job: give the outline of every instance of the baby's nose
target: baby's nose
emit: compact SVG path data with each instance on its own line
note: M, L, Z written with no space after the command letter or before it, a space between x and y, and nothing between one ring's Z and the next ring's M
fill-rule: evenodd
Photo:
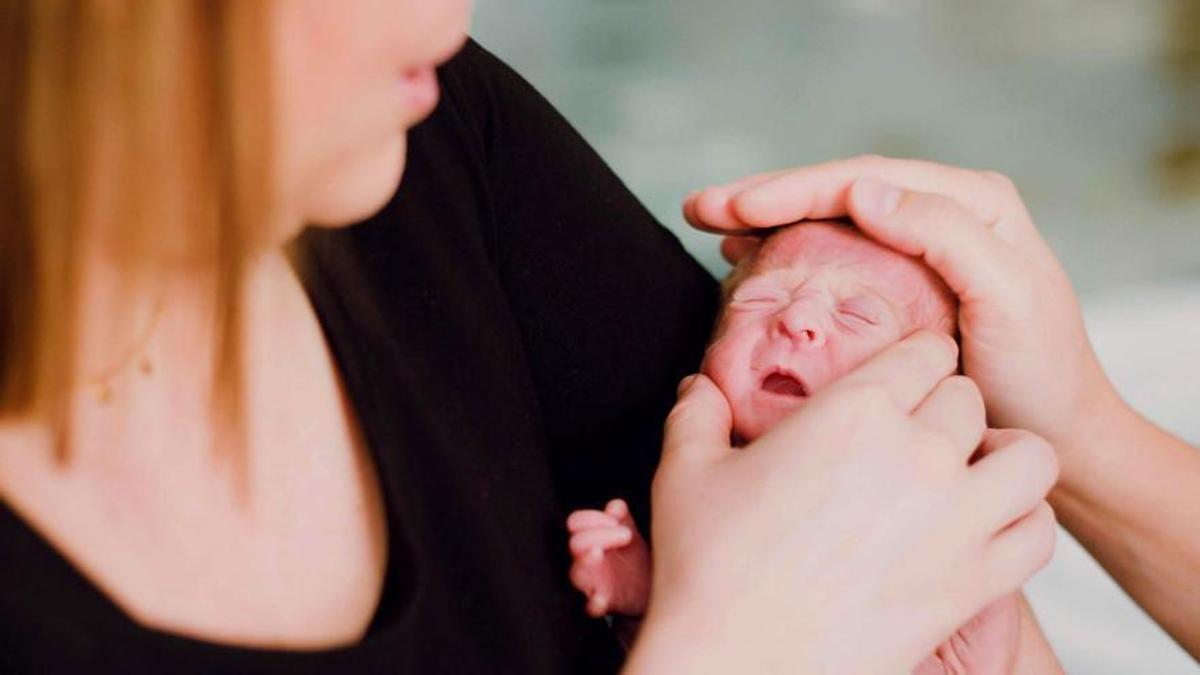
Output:
M794 302L780 313L777 328L784 337L792 341L795 345L808 349L817 349L825 345L827 334L827 329L820 317L819 311L810 303Z

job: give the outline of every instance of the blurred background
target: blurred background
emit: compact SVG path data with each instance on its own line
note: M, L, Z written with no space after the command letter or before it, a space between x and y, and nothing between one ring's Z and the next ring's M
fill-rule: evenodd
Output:
M1200 0L478 0L473 35L533 82L591 142L639 197L715 275L726 271L712 238L688 231L677 212L685 192L756 172L868 152L921 158L1004 172L1013 178L1080 291L1096 347L1122 393L1151 418L1196 444L1200 438L1200 202ZM1199 673L1200 667L1162 633L1064 533L1053 563L1029 584L1028 593L1067 670L1073 673Z

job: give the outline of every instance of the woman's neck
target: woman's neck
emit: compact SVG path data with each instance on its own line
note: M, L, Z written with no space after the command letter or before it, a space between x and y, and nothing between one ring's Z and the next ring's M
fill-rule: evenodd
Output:
M136 436L162 424L185 430L200 441L210 435L217 334L217 275L215 269L194 266L131 274L109 260L96 258L83 267L75 357L76 381L70 397L74 424L86 437L71 445L88 445L93 438L106 438L108 442L137 443ZM249 260L240 279L238 299L244 321L230 338L239 341L241 357L240 386L250 375L247 366L263 355L257 345L277 343L282 337L273 334L282 312L289 311L296 293L286 285L298 283L281 249L263 252Z
M93 256L81 266L78 318L75 346L76 386L105 388L114 393L128 384L134 372L141 370L141 376L153 375L156 365L171 364L176 372L181 366L196 371L211 360L215 318L217 276L215 271L200 266L168 270L148 268L132 271L110 258ZM145 372L148 363L152 372Z

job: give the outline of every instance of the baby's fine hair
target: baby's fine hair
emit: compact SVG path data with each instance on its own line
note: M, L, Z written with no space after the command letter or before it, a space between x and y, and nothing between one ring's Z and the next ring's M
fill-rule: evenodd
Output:
M737 262L721 282L721 304L723 308L729 302L734 291L746 277L751 274L760 254L768 245L770 241L794 228L806 225L802 222L765 229L761 235L757 235L760 239L759 245L750 253ZM848 229L857 230L853 223L848 219L843 218L819 221L824 223L837 225Z
M741 283L754 272L762 252L768 249L771 241L796 227L802 227L807 223L801 222L768 229L759 236L761 240L758 246L736 263L720 284L720 306L714 325L714 331L720 324L734 292ZM943 293L930 293L928 297L922 299L920 311L933 312L935 316L943 312L936 307L944 303L949 305L949 313L938 320L939 327L957 336L956 320L957 300L940 279L936 282L943 287ZM844 218L839 219L823 220L819 222L846 228L864 237L851 220ZM943 301L938 296L945 296Z

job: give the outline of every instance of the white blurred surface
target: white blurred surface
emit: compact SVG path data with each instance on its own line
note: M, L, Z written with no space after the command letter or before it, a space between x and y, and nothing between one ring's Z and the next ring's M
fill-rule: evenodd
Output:
M1114 384L1130 404L1155 422L1195 444L1200 442L1200 387L1195 386L1200 374L1200 282L1139 286L1092 299L1086 304L1085 314L1093 343ZM1200 673L1200 667L1141 611L1066 532L1062 531L1053 561L1027 585L1026 591L1045 632L1068 673L1091 675L1145 674L1164 675Z
M478 0L474 32L481 41L533 82L580 130L655 215L715 274L725 272L713 239L684 227L678 209L686 191L751 173L865 153L925 158L968 167L999 170L1011 176L1077 286L1087 294L1173 277L1200 279L1200 181L1177 193L1163 174L1163 154L1200 136L1200 90L1183 82L1200 77L1169 69L1170 44L1184 36L1179 10L1198 0Z

